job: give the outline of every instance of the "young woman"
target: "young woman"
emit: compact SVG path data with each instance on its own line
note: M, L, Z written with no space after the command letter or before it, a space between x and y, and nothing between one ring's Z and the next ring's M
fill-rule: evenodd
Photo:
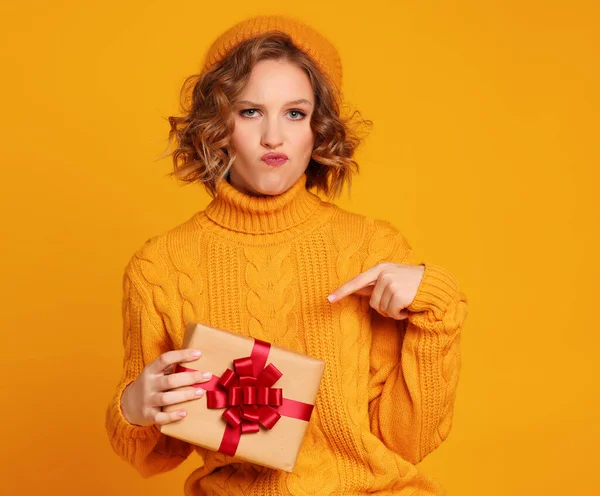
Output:
M195 450L203 461L185 482L185 495L345 495L364 494L443 495L443 489L414 466L446 438L451 426L460 364L459 337L467 312L467 301L455 277L444 268L430 263L417 263L407 240L389 222L348 212L310 192L312 188L334 197L359 169L352 155L360 142L349 121L341 116L341 66L337 50L311 27L287 17L263 16L244 20L219 37L208 52L202 72L187 80L193 83L183 117L170 117L175 175L184 181L201 183L211 194L212 202L181 225L148 240L129 260L123 277L124 371L106 415L106 427L114 450L146 477L176 468ZM186 411L162 412L161 407L194 399L197 388L180 391L169 390L208 380L212 371L174 372L176 364L196 359L195 350L181 349L185 325L192 320L256 338L325 360L327 365L297 464L292 473L269 469L163 435L155 426L178 421Z

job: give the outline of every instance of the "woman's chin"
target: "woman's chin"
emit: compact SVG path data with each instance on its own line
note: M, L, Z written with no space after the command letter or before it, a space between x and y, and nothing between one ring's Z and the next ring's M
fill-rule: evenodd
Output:
M256 191L255 195L260 196L276 196L281 194L286 190L279 188L268 188L266 189L260 189Z
M241 191L243 191L252 196L275 196L280 195L287 191L292 185L290 182L289 171L282 175L282 169L268 166L268 170L262 170L256 171L257 173L250 176L247 181L243 179L238 175L234 175L230 181L232 185Z
M284 193L287 189L286 185L280 180L273 181L265 181L259 184L253 185L253 189L256 194L262 196L275 196Z

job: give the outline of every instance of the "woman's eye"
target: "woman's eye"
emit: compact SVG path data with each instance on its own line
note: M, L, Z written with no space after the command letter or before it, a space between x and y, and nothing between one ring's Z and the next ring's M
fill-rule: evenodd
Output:
M288 113L290 114L294 114L301 117L293 117L293 120L300 120L306 115L304 112L297 110L292 110Z
M248 115L244 113L251 112L256 112L256 109L246 109L244 110L243 110L239 113L243 116L251 117L254 115Z

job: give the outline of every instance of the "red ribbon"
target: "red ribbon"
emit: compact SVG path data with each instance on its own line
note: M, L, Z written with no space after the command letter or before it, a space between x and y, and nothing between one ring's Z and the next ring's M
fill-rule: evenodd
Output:
M221 377L213 375L210 381L203 383L197 383L193 386L207 390L207 408L216 409L225 408L223 415L226 425L219 451L234 457L242 434L259 432L261 424L265 429L272 429L282 416L309 421L314 405L284 398L282 389L272 387L283 374L272 364L265 366L271 345L256 338L250 357L235 359L233 363L234 371L228 368ZM175 372L196 371L177 364Z

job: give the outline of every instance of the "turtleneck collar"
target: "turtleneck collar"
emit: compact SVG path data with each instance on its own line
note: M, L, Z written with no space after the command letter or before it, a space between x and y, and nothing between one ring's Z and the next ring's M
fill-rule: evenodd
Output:
M227 229L248 234L266 234L280 232L296 226L304 222L315 212L322 202L319 197L306 189L307 176L305 172L294 185L282 194L274 196L252 196L238 190L224 179L217 183L215 197L205 209L206 216L219 225Z

